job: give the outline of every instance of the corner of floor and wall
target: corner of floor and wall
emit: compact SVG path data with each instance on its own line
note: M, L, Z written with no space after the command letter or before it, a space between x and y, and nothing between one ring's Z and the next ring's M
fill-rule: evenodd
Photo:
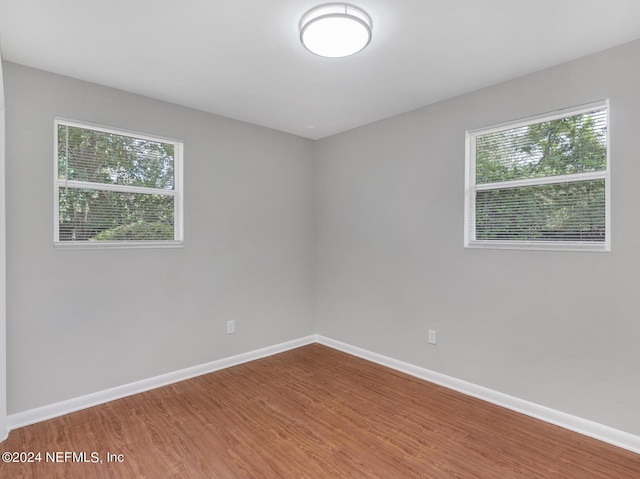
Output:
M640 453L640 347L640 322L634 319L638 263L635 178L640 176L635 140L639 125L640 41L631 43L314 142L310 140L11 63L4 63L6 106L7 288L7 423L10 429L316 341ZM611 253L464 249L463 236L465 131L605 99L610 101L612 228ZM55 250L51 239L52 124L54 115L184 140L185 148L185 242L183 248L144 250ZM236 334L226 334L224 323L235 319ZM437 330L437 345L427 342L427 330Z

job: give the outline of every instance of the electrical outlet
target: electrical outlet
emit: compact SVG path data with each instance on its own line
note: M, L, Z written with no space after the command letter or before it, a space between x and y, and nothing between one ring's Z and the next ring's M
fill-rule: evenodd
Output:
M428 330L428 343L431 344L435 345L437 342L437 334L436 330Z
M231 334L235 333L235 320L230 320L226 322L226 332L227 334Z

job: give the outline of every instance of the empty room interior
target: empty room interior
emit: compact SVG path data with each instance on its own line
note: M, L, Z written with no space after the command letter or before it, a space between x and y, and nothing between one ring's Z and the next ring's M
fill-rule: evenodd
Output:
M356 0L346 4L309 1L121 0L100 3L75 0L0 0L0 266L0 477L229 478L529 478L640 479L640 322L637 303L640 283L639 155L640 107L640 1L542 0L530 3L499 0Z

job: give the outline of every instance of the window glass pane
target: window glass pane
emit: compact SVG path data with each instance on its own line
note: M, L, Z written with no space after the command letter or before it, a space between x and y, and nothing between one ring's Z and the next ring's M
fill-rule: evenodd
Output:
M58 178L72 180L131 186L139 186L164 189L174 189L174 148L172 144L59 124L58 129Z
M606 138L607 122L606 107L586 113L476 136L476 184L483 184L504 181L606 170L607 166Z
M59 241L131 241L174 240L174 196L168 195L129 193L59 187L59 208L60 212L59 233Z
M476 197L476 240L564 241L597 242L605 242L605 179L521 187L478 191Z

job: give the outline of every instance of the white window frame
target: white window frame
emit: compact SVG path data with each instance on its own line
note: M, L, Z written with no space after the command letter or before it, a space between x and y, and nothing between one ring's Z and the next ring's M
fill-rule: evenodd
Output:
M54 120L54 169L53 207L54 213L54 247L64 249L99 249L122 248L164 248L181 247L183 243L184 232L183 217L183 142L176 139L107 126L56 116ZM133 137L150 141L172 144L174 148L174 190L144 187L119 185L61 179L58 170L58 129L59 125L88 129L105 133ZM133 193L154 194L160 194L174 197L174 240L114 241L59 241L59 222L60 218L59 201L59 188L66 186L85 189Z
M466 131L465 167L464 248L472 248L540 250L611 252L611 221L610 206L611 202L610 159L610 108L608 99L574 107L568 108L548 113L478 129ZM590 180L591 180L604 178L605 184L605 242L553 241L491 240L477 240L475 236L476 232L476 195L478 191ZM590 112L596 109L606 109L607 126L606 133L606 169L602 171L531 178L476 185L476 137L501 131L564 118Z

